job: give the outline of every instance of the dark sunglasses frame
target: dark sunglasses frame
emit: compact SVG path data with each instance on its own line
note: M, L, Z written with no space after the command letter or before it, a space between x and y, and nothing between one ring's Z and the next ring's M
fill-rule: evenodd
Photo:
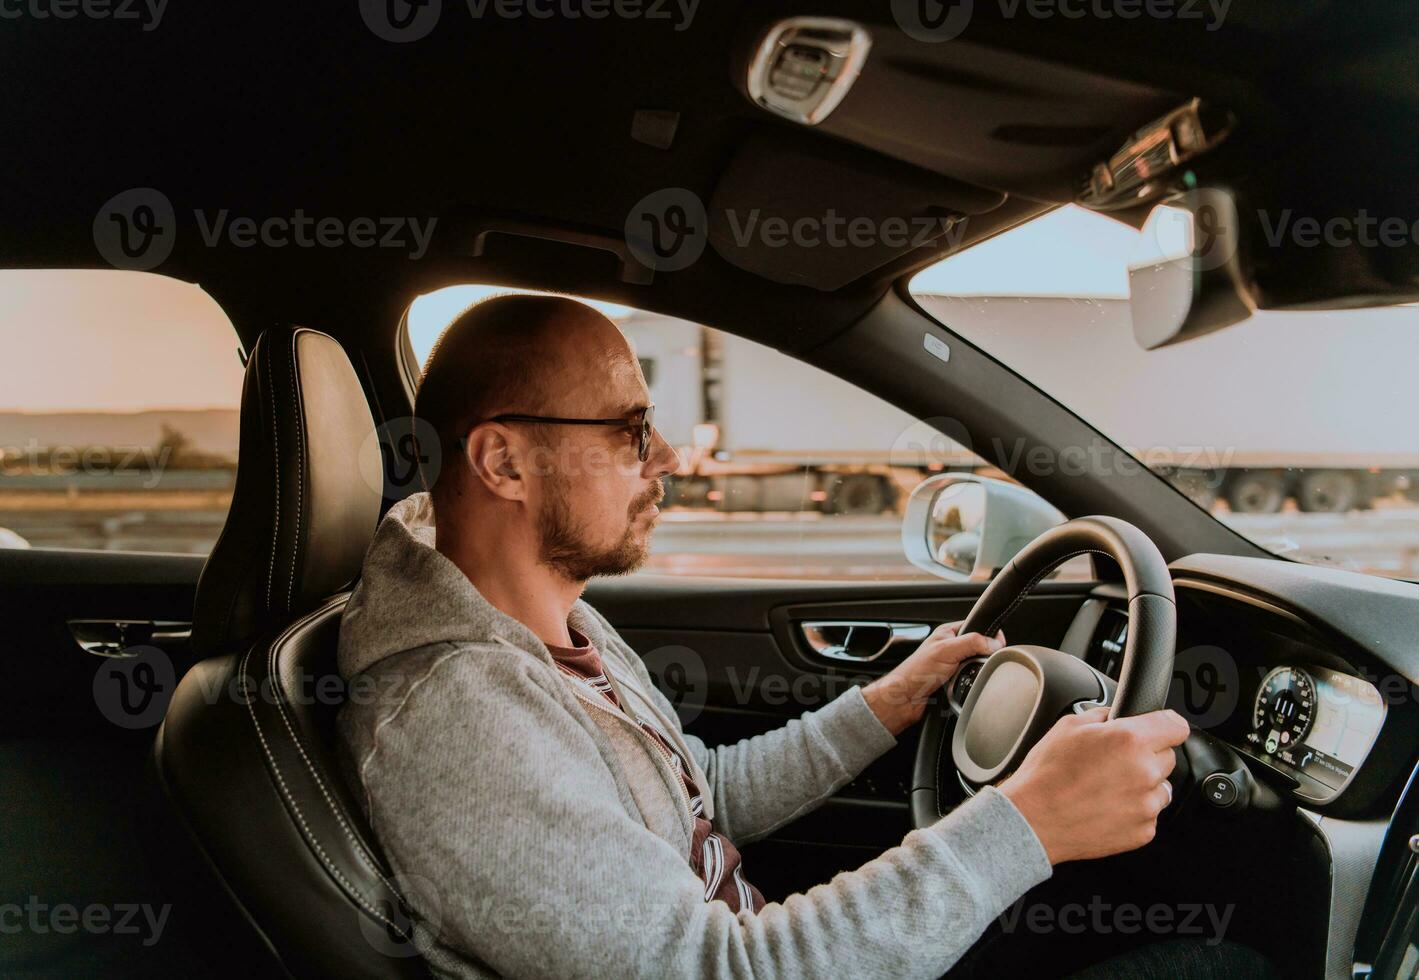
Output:
M621 426L634 429L639 425L639 437L638 458L641 463L648 460L654 426L654 403L644 408L624 417L605 419L586 419L517 414L505 414L492 417L489 421L498 422L519 422L553 424L578 425Z

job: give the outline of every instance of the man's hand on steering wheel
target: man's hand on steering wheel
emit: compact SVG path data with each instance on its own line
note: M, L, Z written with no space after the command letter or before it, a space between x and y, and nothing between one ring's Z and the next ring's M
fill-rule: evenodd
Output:
M1168 777L1176 764L1173 749L1189 737L1189 724L1171 709L1107 721L1108 709L1098 708L1061 718L1029 752L1018 769L998 786L1032 826L1052 863L1109 856L1143 846L1154 838L1158 816L1173 798Z
M896 736L921 719L929 699L956 671L961 662L973 657L987 656L1006 645L1003 631L992 638L979 633L959 634L962 621L938 626L917 649L889 673L867 685L863 691L866 701L883 725Z

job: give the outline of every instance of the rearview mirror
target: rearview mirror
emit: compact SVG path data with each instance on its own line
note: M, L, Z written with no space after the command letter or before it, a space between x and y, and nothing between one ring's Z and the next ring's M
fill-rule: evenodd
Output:
M1142 239L1150 255L1129 269L1130 308L1135 341L1147 351L1204 335L1247 320L1256 310L1240 256L1239 218L1235 200L1229 192L1215 187L1190 191L1155 206L1144 225Z
M1035 537L1066 519L1061 512L1025 488L999 480L965 474L942 474L926 479L914 489L908 501L902 527L902 543L907 558L917 567L951 581L986 581Z

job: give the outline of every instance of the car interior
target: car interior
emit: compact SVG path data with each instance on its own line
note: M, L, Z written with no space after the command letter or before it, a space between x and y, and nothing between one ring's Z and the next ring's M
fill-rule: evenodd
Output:
M482 18L450 2L426 36L391 40L370 26L373 4L172 6L154 31L113 19L19 16L0 27L7 88L0 249L4 269L105 269L95 215L124 188L160 188L177 229L170 253L146 272L198 284L231 319L243 368L239 463L229 513L211 555L1 548L0 902L140 903L169 909L161 943L92 930L4 930L0 970L6 976L428 976L410 937L409 908L351 791L335 742L335 658L341 614L380 516L421 484L393 473L377 444L408 427L420 367L401 326L414 298L458 283L557 292L690 320L763 344L823 370L919 419L950 416L991 464L1000 445L1123 447L932 313L907 288L916 272L1069 203L1141 228L1169 181L1121 190L1108 163L1159 120L1184 119L1207 133L1174 175L1190 188L1225 188L1238 212L1417 214L1419 33L1405 4L1234 0L1221 30L1187 18L1015 17L1009 5L975 3L968 30L936 41L920 19L930 4L715 0L667 17ZM1070 521L1035 528L986 575L898 581L755 579L648 573L591 582L585 596L639 652L692 648L701 677L647 662L694 734L715 745L767 731L901 662L913 628L957 621L1004 631L1062 705L1097 701L1124 715L1176 703L1176 652L1224 648L1241 694L1235 709L1188 740L1156 841L1134 853L1058 868L1042 894L1229 909L1227 937L1262 951L1285 977L1413 977L1419 940L1419 584L1288 560L1234 531L1148 468L1104 467L1011 475ZM967 665L915 729L825 806L742 850L764 895L775 901L863 864L1018 763L966 738L970 722L1037 727L1043 717L990 719L995 659ZM1231 292L1253 310L1342 309L1419 302L1419 248L1253 247L1261 233L1241 219ZM75 622L135 624L173 667L150 725L117 727L95 700L102 659L76 641ZM428 250L274 245L214 233L207 215L436 218ZM809 218L825 211L932 230L915 239L836 249L744 238L742 214ZM702 206L703 252L688 264L649 260L627 221L648 198L667 189ZM1346 692L1347 749L1300 759L1304 707ZM870 658L842 657L852 625L883 640ZM815 90L795 87L792 67L836 58ZM1062 562L1087 554L1086 578L1048 578Z

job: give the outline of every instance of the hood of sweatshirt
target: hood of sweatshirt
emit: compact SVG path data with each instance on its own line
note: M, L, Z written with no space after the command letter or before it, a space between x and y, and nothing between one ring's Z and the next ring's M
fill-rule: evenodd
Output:
M393 506L381 522L364 559L361 579L344 610L339 637L338 664L341 676L348 681L394 655L441 643L510 646L545 663L551 675L559 676L547 646L532 630L482 597L461 569L435 548L434 508L428 492L413 495ZM612 627L582 599L569 611L568 622L600 651L605 672L619 681L618 693L633 700L615 713L633 728L638 724L631 717L650 718L677 744L698 786L710 784L679 728L669 702L657 703L643 665L631 664L636 655L616 636ZM662 776L678 793L679 775L667 766ZM704 796L705 818L713 819L712 797ZM577 701L568 686L568 704Z
M531 630L487 601L456 565L435 548L434 508L428 492L414 494L393 506L381 522L364 559L361 579L344 610L339 639L338 662L341 675L349 680L389 656L440 642L481 643L505 642L552 662L544 644ZM604 652L608 641L598 616L580 599L567 617L570 624Z

